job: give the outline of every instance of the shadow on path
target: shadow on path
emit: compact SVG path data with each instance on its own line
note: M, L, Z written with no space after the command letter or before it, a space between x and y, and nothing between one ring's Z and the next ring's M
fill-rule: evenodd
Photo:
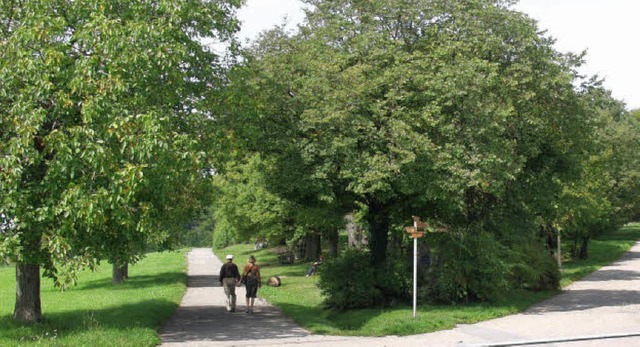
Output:
M225 342L230 343L242 340L246 343L253 340L254 345L260 345L260 340L274 340L289 338L298 338L311 335L306 331L298 326L278 309L259 299L256 302L253 315L245 315L245 292L244 287L236 288L237 302L236 313L226 312L224 291L219 282L219 273L222 262L215 257L209 248L197 248L188 253L188 287L179 308L175 312L170 322L162 328L160 335L164 346L177 345L190 345L217 342L221 343Z
M189 288L195 288L214 287L219 284L219 275L194 275L188 277L187 286Z
M625 307L631 305L640 305L640 297L637 290L606 290L589 289L585 290L574 290L561 294L546 301L538 305L535 305L526 311L525 314L539 314L549 312L562 312L579 311L597 308L612 307L616 306L621 307Z
M638 271L627 270L611 269L597 271L590 275L580 280L582 282L607 281L615 280L620 281L631 281L635 280L640 279L640 272Z
M235 313L228 313L224 311L224 307L190 307L179 309L180 313L175 317L190 321L179 329L163 334L163 342L167 343L178 342L215 341L257 340L268 339L279 339L306 336L310 334L293 326L282 315L278 310L272 307L261 307L252 317L240 310Z
M616 262L597 271L570 286L559 295L533 306L522 313L478 323L461 325L453 329L409 336L357 337L313 335L298 326L278 309L261 300L256 303L255 315L249 316L244 313L244 288L237 288L238 304L236 313L225 313L223 288L219 284L217 275L222 264L209 249L194 249L189 254L189 288L171 321L160 332L164 346L282 346L295 344L299 346L364 347L476 346L537 345L548 345L547 342L532 344L527 341L563 341L563 346L581 347L640 346L640 267L640 243L636 243L632 250ZM586 336L588 341L577 342Z

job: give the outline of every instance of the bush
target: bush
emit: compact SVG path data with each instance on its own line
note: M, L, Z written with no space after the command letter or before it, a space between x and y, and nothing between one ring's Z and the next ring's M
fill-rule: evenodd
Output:
M545 247L532 242L528 242L514 247L511 252L509 259L512 264L512 274L511 281L515 287L534 290L551 290L559 288L561 275L556 261Z
M324 303L327 307L342 310L357 308L361 308L372 307L381 294L380 290L376 286L375 270L371 263L369 252L365 250L353 249L347 249L340 257L326 261L319 269L319 280L318 285L324 298Z
M467 234L461 236L443 240L438 247L438 261L432 267L427 288L421 291L428 301L437 302L455 303L482 300L495 300L503 293L508 290L510 272L506 260L508 250L490 235L485 233L471 235Z
M411 294L413 282L413 265L412 248L406 249L399 249L387 255L386 261L375 268L375 286L380 291L380 295L375 302L375 306L392 306L399 301L407 301L411 299ZM411 249L411 253L406 252Z

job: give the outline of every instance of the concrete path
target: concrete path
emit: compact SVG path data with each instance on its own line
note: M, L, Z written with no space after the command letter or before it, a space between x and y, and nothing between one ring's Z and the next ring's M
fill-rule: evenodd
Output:
M188 254L189 276L188 289L172 320L161 330L162 346L286 346L290 345L315 346L364 346L368 347L385 346L557 346L579 347L594 346L640 346L640 242L618 261L571 285L562 294L534 306L523 313L470 325L459 325L454 329L425 334L400 337L395 336L379 337L349 337L313 335L298 326L274 307L262 300L257 301L254 316L244 315L244 287L238 290L238 308L236 313L225 313L223 288L219 286L218 274L221 263L212 253L210 249L194 249Z

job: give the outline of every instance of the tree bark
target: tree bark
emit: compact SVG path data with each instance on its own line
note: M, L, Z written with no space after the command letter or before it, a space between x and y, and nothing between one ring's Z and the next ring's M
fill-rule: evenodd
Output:
M338 256L338 251L339 235L338 230L333 230L328 233L327 237L327 241L329 245L329 253L332 258L334 258Z
M362 246L362 241L363 237L362 230L359 225L355 221L355 219L352 213L345 215L344 220L348 238L348 247L358 247L358 248Z
M16 266L16 299L13 318L16 321L31 323L39 322L42 318L40 291L40 265L19 263Z
M128 277L128 265L126 262L124 265L120 266L114 263L112 267L112 283L115 284L121 284L125 282L125 281Z
M580 244L579 255L579 259L588 259L589 255L588 250L589 238L588 236L586 237L582 237Z
M383 263L386 259L386 255L388 240L388 233L390 222L388 212L384 205L377 202L373 202L368 204L369 210L367 216L367 220L369 224L370 232L369 246L371 251L372 261L374 265Z
M304 258L309 261L318 259L320 254L321 246L321 242L320 244L321 239L320 234L316 233L312 233L305 236L305 245L306 243Z

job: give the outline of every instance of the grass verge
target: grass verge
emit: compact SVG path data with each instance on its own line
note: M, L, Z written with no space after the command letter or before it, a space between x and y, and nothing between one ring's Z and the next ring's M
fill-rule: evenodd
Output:
M562 280L560 284L564 287L575 281L580 279L605 265L611 264L617 260L633 246L640 238L640 223L632 223L623 227L615 233L604 235L596 239L590 241L589 248L589 259L574 261L567 261L563 262ZM569 250L568 245L565 245L564 249Z
M11 267L0 268L0 346L154 346L160 343L157 332L162 323L169 319L178 305L186 289L186 277L185 250L178 252L152 253L138 263L129 267L130 278L125 284L117 286L111 285L111 266L105 262L96 272L86 271L80 274L77 286L63 292L53 286L51 280L42 279L41 295L43 323L32 325L14 323L11 317L15 300L15 269Z
M253 245L235 245L216 252L219 257L231 253L236 255L237 263L242 264L245 258L252 254L256 255L264 278L279 275L282 279L282 286L277 288L264 286L259 290L259 295L278 307L301 326L317 334L372 336L419 334L452 328L457 324L468 324L499 317L522 311L528 307L557 293L550 291L540 292L514 291L498 302L456 306L422 305L417 308L417 318L412 318L412 307L409 302L392 308L352 310L341 312L325 310L322 304L322 297L316 285L317 277L305 277L304 273L310 264L279 265L277 259L277 255L268 249L253 251ZM616 232L591 241L589 259L566 262L563 270L562 287L566 286L605 265L612 263L629 250L640 237L640 224L629 224Z

